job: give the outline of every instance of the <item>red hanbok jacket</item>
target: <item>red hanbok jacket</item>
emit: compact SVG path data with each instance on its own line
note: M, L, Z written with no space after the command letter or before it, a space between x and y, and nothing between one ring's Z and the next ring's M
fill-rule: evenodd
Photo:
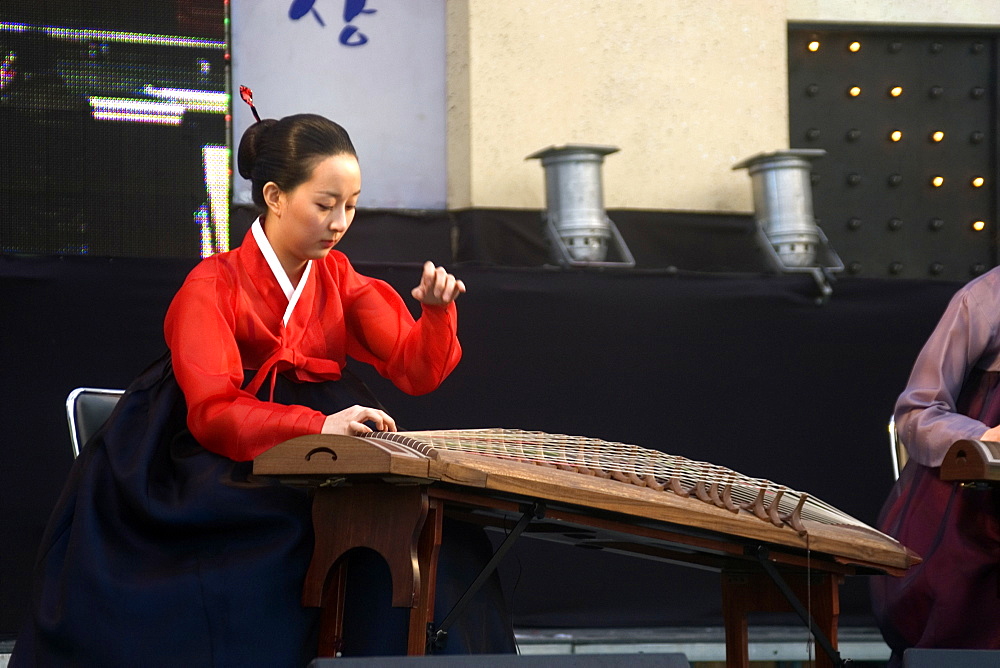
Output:
M164 326L175 375L188 405L188 428L204 448L238 461L248 460L288 438L320 432L326 415L308 408L259 400L256 392L279 372L300 383L339 380L347 356L371 364L405 393L416 395L435 390L460 361L461 348L457 338L457 313L454 303L444 307L422 305L422 316L415 321L400 297L387 283L357 274L344 254L333 249L324 260L313 261L291 301L293 308L284 321L290 303L251 230L239 248L205 259L190 273L170 305ZM250 383L244 388L245 370L257 371Z

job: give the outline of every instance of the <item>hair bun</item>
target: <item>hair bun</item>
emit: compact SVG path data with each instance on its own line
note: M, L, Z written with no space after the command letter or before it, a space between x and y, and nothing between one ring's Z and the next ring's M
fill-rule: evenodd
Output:
M239 146L237 156L237 169L242 178L251 179L260 149L261 144L265 139L268 130L279 122L274 119L264 119L249 126L244 133Z

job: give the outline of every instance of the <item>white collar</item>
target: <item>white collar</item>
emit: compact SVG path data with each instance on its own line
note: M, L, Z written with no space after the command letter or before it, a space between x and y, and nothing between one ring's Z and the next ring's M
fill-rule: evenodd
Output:
M292 312L300 297L311 271L312 260L307 261L306 267L297 285L293 286L288 276L281 265L279 260L264 232L260 217L252 225L251 230L258 245L275 278L289 302L286 308L283 318L283 323L287 325Z

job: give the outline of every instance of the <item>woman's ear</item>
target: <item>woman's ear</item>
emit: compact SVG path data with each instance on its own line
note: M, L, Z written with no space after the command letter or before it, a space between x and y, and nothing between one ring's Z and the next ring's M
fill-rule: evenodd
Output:
M283 202L283 193L278 185L272 181L268 181L262 188L262 192L265 203L270 211L274 213L276 216L280 216Z

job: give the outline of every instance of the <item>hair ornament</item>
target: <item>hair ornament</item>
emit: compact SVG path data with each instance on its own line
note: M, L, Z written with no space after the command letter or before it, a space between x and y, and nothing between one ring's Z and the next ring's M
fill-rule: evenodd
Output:
M242 100L250 106L253 115L257 122L262 121L255 107L253 100L253 93L251 89L243 85L240 85L239 90Z

